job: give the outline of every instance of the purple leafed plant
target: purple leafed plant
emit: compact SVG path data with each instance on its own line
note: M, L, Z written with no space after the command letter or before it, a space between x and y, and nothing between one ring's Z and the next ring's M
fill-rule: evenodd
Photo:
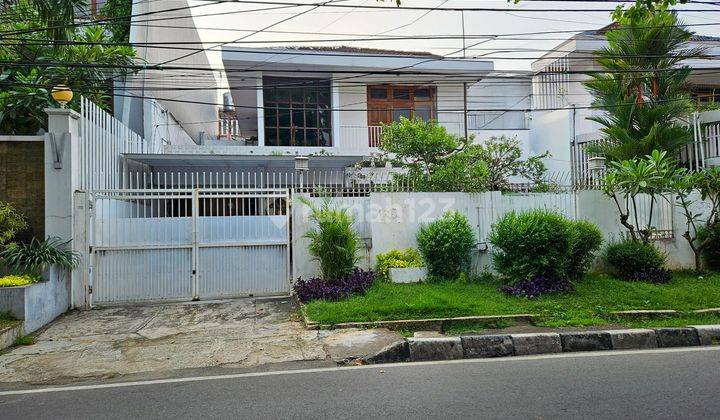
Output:
M544 276L540 276L530 280L523 280L514 285L505 285L501 287L502 291L510 295L514 296L530 298L535 298L543 295L571 291L574 289L572 283L567 279L555 279Z
M306 281L301 278L298 279L294 286L294 291L300 301L304 303L314 300L322 300L335 301L352 295L364 293L374 282L374 275L373 271L365 271L355 267L353 272L345 278L332 280L325 280L321 278L312 278Z

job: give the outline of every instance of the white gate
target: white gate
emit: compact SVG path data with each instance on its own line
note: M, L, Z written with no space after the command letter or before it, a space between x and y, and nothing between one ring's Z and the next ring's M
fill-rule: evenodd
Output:
M208 299L239 296L288 294L290 286L289 257L289 190L282 188L199 188L118 189L93 191L89 196L90 220L90 247L91 265L88 291L91 304L172 300Z

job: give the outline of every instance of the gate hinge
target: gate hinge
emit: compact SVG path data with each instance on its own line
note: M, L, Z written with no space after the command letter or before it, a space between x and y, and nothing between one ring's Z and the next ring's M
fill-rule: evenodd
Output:
M192 271L192 275L196 275L196 271L194 268Z
M88 287L88 293L91 294L93 293L93 286L91 285L89 286Z

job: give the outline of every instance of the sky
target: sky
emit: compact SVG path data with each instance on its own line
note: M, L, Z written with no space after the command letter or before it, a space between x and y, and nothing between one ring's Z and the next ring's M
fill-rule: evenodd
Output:
M205 0L189 0L190 5L204 5L192 9L195 22L206 48L211 48L209 57L212 64L221 64L219 50L222 43L238 42L230 45L248 47L306 46L313 45L343 45L409 51L423 51L446 56L459 57L463 55L463 22L464 26L466 56L480 57L493 60L496 70L515 71L528 71L533 61L578 31L597 29L610 23L610 10L622 2L606 1L522 1L518 4L501 0L403 0L399 7L391 0L329 0L332 4L353 7L335 7L293 6L287 3L317 4L320 0L256 0L252 2L229 2L215 3ZM698 0L678 7L681 19L688 24L701 24L691 28L703 35L720 35L720 2ZM494 9L499 10L440 10L459 8ZM431 10L412 10L413 7L435 9ZM547 11L531 12L527 9L542 9ZM531 33L553 31L557 33L535 34Z

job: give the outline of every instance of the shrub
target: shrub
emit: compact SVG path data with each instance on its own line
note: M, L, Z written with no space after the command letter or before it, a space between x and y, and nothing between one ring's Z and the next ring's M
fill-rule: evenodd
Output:
M323 278L329 280L344 278L351 274L357 261L356 252L359 247L359 239L357 235L352 229L355 219L347 209L336 208L332 207L329 199L323 200L322 204L318 207L305 197L299 199L311 209L310 219L316 226L307 232L305 237L310 239L309 252L319 262Z
M422 258L416 250L411 248L403 250L392 250L384 254L377 255L376 269L375 271L377 279L384 281L390 281L389 274L389 268L423 267Z
M20 275L7 275L0 278L0 287L12 287L23 286L35 283L40 281L40 277L33 275L24 274Z
M28 226L23 216L18 212L7 202L0 201L0 250L2 250L6 244L10 242L16 234L25 230Z
M716 271L720 271L720 224L717 224L713 230L706 227L699 229L698 235L698 239L701 243L708 239L710 239L709 243L702 252L703 263L710 269Z
M543 295L571 291L574 289L572 283L566 278L557 279L544 276L540 276L533 279L527 280L522 280L513 285L505 285L501 287L502 291L510 295L514 296L530 298L535 298Z
M591 267L596 253L601 247L603 240L603 235L599 228L595 225L587 221L580 220L578 221L569 221L570 225L570 252L568 255L566 266L566 275L572 280L576 280L581 279L585 272Z
M371 271L364 271L356 267L349 276L331 281L327 281L321 278L313 278L306 281L300 278L294 285L294 291L299 300L304 303L314 300L324 300L335 301L352 295L364 293L374 282L374 273Z
M444 213L442 218L421 227L417 235L418 248L428 269L428 274L432 277L436 278L455 279L463 272L467 271L470 263L471 250L475 244L473 231L466 218L456 211Z
M79 254L71 250L65 249L65 244L60 241L59 238L49 238L41 241L33 237L30 243L14 243L9 245L4 251L0 252L0 261L12 269L24 273L38 274L50 265L57 265L64 269L74 269L79 264L80 260Z
M566 261L571 250L570 230L568 220L559 214L544 210L532 210L524 213L509 212L493 226L488 240L496 247L493 254L493 261L495 269L513 283L543 277L558 279L566 277L565 272Z
M668 277L668 272L664 268L666 261L665 255L661 252L652 244L628 239L610 244L605 251L605 259L610 266L622 279L629 280L640 280L644 281L656 279L661 281Z

